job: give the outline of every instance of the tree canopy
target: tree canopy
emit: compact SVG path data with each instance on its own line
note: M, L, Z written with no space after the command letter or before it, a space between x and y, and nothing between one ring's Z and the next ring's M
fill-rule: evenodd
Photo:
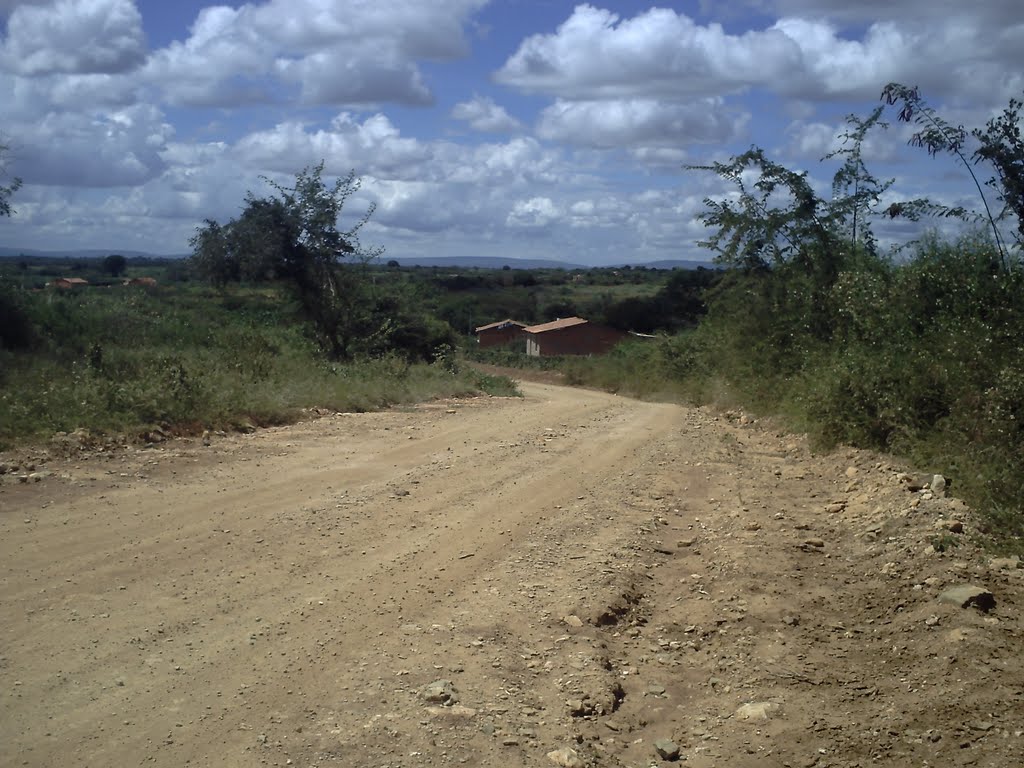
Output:
M17 177L13 177L9 183L0 183L0 217L11 216L13 211L10 203L10 199L13 195L22 185L22 180ZM6 158L9 152L9 147L4 144L0 144L0 182L6 177Z
M224 224L208 219L190 240L193 250L192 265L218 287L236 281L279 281L290 288L309 320L323 349L335 360L396 349L412 357L430 358L436 348L452 342L452 331L446 324L428 321L412 300L377 289L367 274L367 263L383 254L383 248L362 246L358 235L375 210L373 203L350 228L341 231L337 225L346 205L361 187L353 171L329 185L323 181L323 162L297 173L293 187L266 180L276 194L260 198L249 192L241 216Z

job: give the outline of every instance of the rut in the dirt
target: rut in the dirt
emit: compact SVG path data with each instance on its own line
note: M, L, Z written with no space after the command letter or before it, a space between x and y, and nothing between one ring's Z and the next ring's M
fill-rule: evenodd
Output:
M1014 562L993 560L974 547L971 510L929 487L910 490L887 460L858 451L813 457L799 438L700 409L637 402L601 393L527 383L525 398L455 401L381 414L336 414L296 426L84 456L40 458L41 481L0 485L0 601L6 618L0 672L2 765L424 766L645 766L677 761L693 766L1015 765L1022 750L1021 573ZM983 586L995 602L987 612L939 600L950 587ZM441 683L447 697L431 698L431 686Z

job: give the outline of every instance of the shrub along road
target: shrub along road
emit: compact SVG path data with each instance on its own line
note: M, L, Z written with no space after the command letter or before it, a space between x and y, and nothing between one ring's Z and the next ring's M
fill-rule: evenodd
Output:
M645 766L679 758L692 766L1018 765L1024 747L1023 570L975 549L972 511L939 490L922 489L886 459L855 450L813 457L802 440L743 417L533 383L522 399L477 398L372 414L339 414L250 434L168 442L142 449L78 454L69 458L8 456L0 494L0 605L4 615L0 667L0 765L29 765ZM987 589L966 607L939 598L957 584Z

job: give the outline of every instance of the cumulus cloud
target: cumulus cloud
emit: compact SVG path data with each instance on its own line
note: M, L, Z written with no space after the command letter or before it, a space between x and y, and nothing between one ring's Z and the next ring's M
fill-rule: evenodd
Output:
M627 200L609 195L605 195L598 198L586 198L572 203L568 208L565 218L570 227L577 229L618 229L628 225L629 219L633 212Z
M505 223L510 227L527 228L545 228L549 226L560 218L561 212L551 199L547 197L534 197L529 199L515 201Z
M448 143L437 146L438 157L447 180L460 184L497 185L514 189L536 185L577 183L579 174L565 159L561 151L544 146L535 139L528 137L518 137L506 142L467 147Z
M54 112L47 115L29 132L22 132L18 135L14 156L14 170L30 184L98 188L142 184L160 174L166 166L160 153L173 133L171 126L163 121L161 113L153 107L136 106L120 110L100 112L90 115Z
M373 115L361 122L349 112L337 115L326 128L309 129L305 124L293 121L281 123L270 129L251 133L242 138L233 149L239 161L246 167L291 174L300 167L326 159L327 170L341 175L354 168L359 175L366 174L384 178L414 178L422 173L422 165L431 155L431 149L417 140L402 137L398 129L382 114Z
M57 73L115 73L133 70L142 64L147 53L141 15L132 0L57 0L49 5L19 4L14 7L7 22L7 34L0 42L0 65L4 70L25 76L33 76Z
M982 81L1003 97L1020 90L1024 77L1016 63L1024 44L1024 25L986 26L965 12L949 17L922 9L917 18L893 20L882 10L863 33L844 35L837 22L818 12L787 16L766 28L732 35L715 22L703 26L672 10L655 8L628 19L590 5L580 5L554 33L535 35L525 39L496 75L499 82L528 91L570 100L653 98L681 101L694 96L717 96L762 87L795 98L875 97L884 84L894 79L921 84L936 93L972 97ZM794 11L810 9L810 3L794 4Z
M720 25L699 26L686 16L667 9L654 8L628 20L589 5L579 5L554 34L529 36L496 74L497 81L531 92L544 93L568 99L630 98L683 98L694 95L714 95L772 81L800 65L800 50L784 33L773 29L736 36L726 34Z
M706 4L729 29L662 8L621 17L593 5L580 5L553 31L509 42L512 54L490 82L475 80L467 90L438 92L438 101L455 105L447 115L387 109L388 104L419 107L432 104L446 70L423 62L451 62L472 52L465 36L486 0L389 0L343 3L326 0L243 0L204 8L175 42L148 55L136 6L128 0L0 0L0 128L12 146L11 171L27 181L4 236L45 247L112 246L181 252L197 221L237 216L248 188L262 195L261 173L286 183L297 170L325 159L329 176L355 170L364 183L352 210L377 202L366 240L408 249L394 254L430 253L519 255L528 252L605 263L645 257L700 256L692 243L706 233L695 217L705 197L734 193L713 174L683 172L682 164L723 159L755 140L787 165L810 168L816 188L827 194L830 171L816 160L836 148L843 114L873 105L888 79L914 83L953 124L978 125L1024 88L1019 52L1024 48L1017 0L958 5L950 1L741 0L729 10L757 7L761 14L722 16L721 4ZM910 168L920 153L906 147L905 124L867 141L864 156L878 176ZM503 106L493 81L543 98L531 118L533 136ZM936 194L970 187L941 173L963 173L953 164L920 157ZM477 131L514 135L485 141L429 137L448 118ZM479 72L476 62L445 85L462 85ZM177 136L168 123L188 115ZM893 190L918 190L901 177ZM428 114L423 134L415 114ZM234 110L267 104L273 109Z
M672 104L649 99L588 101L567 101L559 99L541 113L537 129L538 135L545 139L598 148L675 146L692 142L729 142L737 136L746 120L746 116L736 117L727 113L721 99L704 99L684 104Z
M1020 5L1018 0L987 0L983 3L968 4L958 0L901 0L897 3L890 0L859 0L853 3L846 0L747 0L746 5L767 14L782 16L799 16L807 18L829 19L844 22L872 22L881 18L913 23L920 25L938 19L942 20L967 18L972 24L980 24L990 29L1015 25L1020 23Z
M313 53L303 58L295 60L279 59L274 70L285 80L299 84L302 102L309 104L344 104L355 105L387 102L417 106L426 106L433 103L433 95L425 84L419 70L412 61L405 59L396 50L387 54L368 50L362 53L352 47Z
M18 6L43 5L49 4L52 0L0 0L0 15L7 15Z
M785 129L786 143L780 150L783 157L794 162L804 162L822 160L828 155L853 148L853 140L847 137L852 128L848 123L829 123L818 121L794 121ZM904 150L914 127L898 124L888 126L880 125L869 131L862 141L860 149L862 158L869 170L877 166L879 176L885 176L885 165L903 162L913 154ZM841 162L843 158L839 157L836 162Z
M473 99L456 104L451 114L454 119L465 121L475 130L483 132L514 132L521 128L520 122L509 115L505 109L497 104L490 98L477 95Z
M673 147L635 147L628 150L629 156L640 166L647 171L653 173L669 173L676 174L684 172L684 164L691 162L691 154L687 150Z
M197 17L189 37L154 53L146 69L150 80L160 86L173 103L195 105L260 103L286 99L295 88L305 103L360 105L388 102L418 105L430 104L433 98L417 65L421 61L443 61L462 57L469 51L462 31L471 13L484 4L485 0L442 0L428 4L413 0L391 0L374 3L337 3L320 0L272 0L234 8L219 6L204 8Z

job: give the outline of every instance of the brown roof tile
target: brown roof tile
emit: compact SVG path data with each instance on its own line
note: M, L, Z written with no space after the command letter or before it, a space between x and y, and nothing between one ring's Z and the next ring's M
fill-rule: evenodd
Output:
M575 317L561 319L543 324L526 327L523 330L528 333L541 333L549 331L557 330L587 323L588 321L582 318Z
M514 325L521 328L525 328L525 323L509 319L499 321L475 328L475 332L480 333L478 332L509 325Z

